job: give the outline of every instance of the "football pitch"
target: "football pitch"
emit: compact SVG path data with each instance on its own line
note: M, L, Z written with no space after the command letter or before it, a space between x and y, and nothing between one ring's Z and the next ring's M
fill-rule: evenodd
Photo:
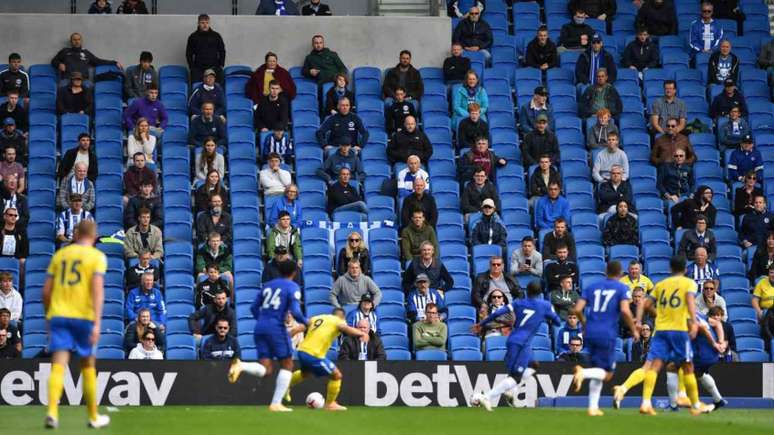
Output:
M217 434L236 435L240 434L379 435L427 434L462 435L513 433L581 435L646 434L650 435L715 434L771 434L774 429L774 410L737 410L723 409L709 415L693 417L685 410L676 413L664 412L654 417L639 416L636 409L615 410L607 409L604 418L589 418L582 409L514 409L502 407L491 413L475 408L410 408L400 407L376 408L354 407L345 412L335 413L298 407L291 413L269 413L264 407L234 406L204 406L200 407L167 406L163 407L125 407L110 413L112 421L108 428L100 429L104 434L155 434L172 435ZM84 407L62 407L60 411L60 428L55 431L46 431L42 427L45 408L39 406L11 407L0 407L0 417L4 433L29 435L36 434L86 434Z

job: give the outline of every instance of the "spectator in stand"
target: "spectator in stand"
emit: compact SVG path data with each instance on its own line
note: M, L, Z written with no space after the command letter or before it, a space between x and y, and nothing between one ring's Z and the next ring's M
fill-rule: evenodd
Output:
M539 69L545 71L551 68L556 68L560 66L560 61L556 44L549 38L548 29L544 24L538 28L536 36L527 46L524 61L525 66Z
M17 53L11 53L8 58L8 66L0 72L0 95L7 96L11 91L15 91L18 97L23 97L25 106L29 104L29 97L30 85L29 74L23 69L21 56Z
M266 219L266 223L269 225L273 225L277 223L280 211L287 211L291 218L291 224L297 227L301 227L303 222L303 216L301 204L298 200L299 190L297 185L291 184L286 188L283 196L274 201Z
M682 151L685 155L685 163L692 164L696 161L696 156L689 139L685 134L679 132L680 121L676 118L672 118L666 123L667 129L666 133L660 136L655 140L651 151L650 160L653 165L658 166L674 162L674 156L677 151Z
M330 7L326 4L322 4L320 0L311 0L309 4L303 6L301 12L303 16L331 16L332 14Z
M274 255L267 263L262 273L261 282L265 283L282 276L278 266L285 261L291 261L286 247L280 245L275 247L274 251ZM295 274L293 281L300 285L302 284L300 274Z
M225 319L218 319L215 325L215 333L201 340L200 359L205 360L235 360L240 358L241 352L239 342L233 332L236 328L231 326L230 322Z
M481 119L480 105L477 103L472 103L468 105L469 117L462 120L458 126L457 135L457 149L473 148L475 143L478 138L484 138L489 140L489 130L488 123Z
M3 128L0 132L0 150L15 149L18 156L20 153L22 156L22 161L27 161L26 150L26 136L16 129L15 121L11 116L4 119Z
M525 135L524 140L522 158L525 166L531 166L539 163L539 158L543 155L548 155L553 164L558 164L560 157L560 151L556 135L548 129L548 125L549 119L544 113L537 115L535 129Z
M751 171L746 173L743 181L743 185L737 188L734 195L734 213L738 218L754 211L754 198L758 196L763 196L764 194L761 188L756 185L757 177L756 173Z
M692 164L686 163L686 152L682 149L678 148L673 155L674 162L668 163L662 163L658 168L657 187L662 197L666 201L670 201L676 205L681 199L686 197L694 190L695 180L695 176Z
M739 69L740 63L738 57L731 52L732 46L730 40L724 39L719 43L719 49L710 56L708 63L708 73L707 71L708 84L720 84L730 80L735 83L739 78Z
M417 115L414 103L410 101L406 101L406 92L404 88L398 85L394 90L392 103L388 108L386 112L386 130L389 134L393 134L396 132L402 131L406 119L410 116L416 119Z
M143 0L124 0L122 4L116 9L116 14L150 14ZM163 359L161 358L151 358L154 359Z
M449 17L454 18L458 18L463 19L468 17L468 13L464 11L465 3L463 1L462 10L460 8L460 0L447 0L447 13ZM473 2L473 6L478 7L480 12L483 13L485 8L486 0L476 0Z
M404 121L403 128L396 132L392 136L391 141L386 150L388 159L391 164L407 161L412 156L417 157L423 164L428 164L429 160L433 153L433 147L425 133L417 128L416 118L412 116L407 116Z
M736 88L735 83L732 79L726 79L724 82L724 91L715 96L710 107L710 115L717 120L718 117L727 117L733 108L738 108L742 116L748 116L748 111L745 98Z
M29 221L30 216L28 201L26 196L18 192L16 176L11 176L5 180L0 181L0 204L2 205L2 209L15 208L18 210L19 218L17 224L22 227L26 227Z
M127 204L129 199L139 194L142 183L149 183L156 188L157 184L156 176L155 172L146 166L146 162L145 153L138 152L133 155L133 165L129 166L123 176L124 198L124 204Z
M257 105L261 103L262 98L270 94L270 83L275 80L279 82L281 91L288 101L293 100L296 95L296 87L294 81L287 70L278 64L278 56L272 52L267 52L264 58L265 63L257 68L245 85L245 94L249 98Z
M435 303L430 303L425 306L425 320L415 322L412 327L412 332L414 347L417 351L422 350L445 350L446 343L448 335L448 330L446 324L441 321L438 308Z
M488 108L488 94L482 85L476 72L470 69L465 75L464 83L460 86L454 87L452 91L452 126L458 126L461 121L469 116L468 107L471 103L476 103L480 106L481 118L485 121L487 120L486 116Z
M212 29L210 25L210 17L206 14L200 14L197 18L197 30L188 37L186 48L186 58L192 79L202 77L205 70L210 69L214 70L219 83L223 84L223 68L225 64L225 58L226 54L225 45L220 34Z
M347 238L346 244L339 252L336 263L338 276L344 275L347 271L348 264L352 261L357 261L360 265L360 269L362 273L368 276L372 275L371 259L368 248L366 247L361 234L356 231L352 231Z
M83 88L83 75L76 71L70 74L70 80L68 85L59 88L56 101L57 114L62 115L62 114L71 113L91 115L93 102L92 96L89 89Z
M149 330L145 330L141 338L141 342L134 348L130 352L127 359L132 360L163 360L163 352L156 346L155 339L155 333Z
M566 221L571 221L571 212L568 200L560 195L561 191L560 183L555 182L549 182L547 196L541 197L537 202L535 206L535 221L537 228L541 230L554 227L554 221L561 216Z
M425 309L430 304L435 304L442 321L447 317L448 310L446 306L442 295L437 290L430 288L430 284L428 276L424 274L419 274L416 278L414 284L414 289L409 292L407 299L407 318L409 322L421 321L426 319Z
M136 258L142 251L150 251L152 258L158 260L162 258L164 253L163 246L163 235L160 228L151 224L151 214L149 209L139 209L138 219L138 224L128 229L125 236L124 245L125 257L128 259Z
M401 232L401 256L403 261L410 261L419 254L426 241L431 243L434 249L434 252L438 252L438 242L434 228L426 223L424 212L420 210L414 210L412 213L411 224L407 225Z
M437 250L431 241L424 241L420 248L419 256L413 259L406 268L403 275L402 285L404 292L408 292L411 288L417 277L421 274L427 275L430 283L430 288L434 288L443 294L447 290L454 288L454 280L443 263L436 254Z
M163 227L163 209L161 199L156 193L153 184L151 180L145 180L141 182L140 189L137 195L129 199L128 203L124 209L124 226L127 228L137 225L140 210L147 209L151 212L151 224L159 228Z
M583 329L577 316L575 313L567 313L564 325L557 330L556 335L558 337L557 342L557 352L566 352L569 350L570 340L577 337L582 338L583 333Z
M589 17L581 8L576 8L571 22L562 25L560 33L559 42L560 48L558 49L559 53L568 50L584 50L590 46L591 39L595 32L592 27L584 22Z
M83 209L83 200L81 195L76 193L71 193L69 199L70 207L59 214L56 223L56 242L62 247L68 245L72 242L74 229L83 220L94 220L91 213Z
M192 117L201 116L201 107L203 103L208 102L214 104L214 112L216 116L225 119L224 115L225 111L225 92L221 85L216 82L216 72L212 69L206 69L204 73L201 84L194 88L189 99L189 113Z
M150 123L144 118L139 118L136 123L133 132L128 135L127 146L127 153L130 157L127 162L127 168L133 164L133 156L138 153L144 154L147 165L150 165L151 169L155 169L155 151L157 139L151 132Z
M739 7L739 3L738 0L708 0L713 5L714 9L713 16L718 19L728 19L737 21L738 34L743 36L743 22L746 17Z
M0 328L0 360L13 359L20 358L21 354L17 348L17 347L13 345L9 339L10 334L8 330L4 328Z
M500 200L497 188L491 180L487 179L486 172L483 168L479 167L474 170L473 174L472 181L466 184L461 197L461 207L466 223L471 214L479 212L484 200L489 199L493 200L497 209L500 209Z
M146 87L144 98L138 98L134 100L124 112L123 119L127 130L133 130L137 122L141 119L147 120L150 125L150 132L154 135L158 137L162 135L167 126L168 120L168 116L165 108L162 102L158 99L159 93L157 85L153 83Z
M759 281L754 288L751 302L752 306L756 313L756 317L759 322L764 318L765 311L771 311L774 306L774 265L768 267L768 277Z
M225 173L225 161L224 157L217 149L217 144L214 138L208 136L204 141L204 142L200 153L196 154L195 161L195 182L205 182L207 178L207 174L211 171L216 171L222 179Z
M269 84L269 94L265 96L260 97L254 115L254 121L255 129L261 132L265 132L277 125L283 126L283 130L288 125L290 117L289 101L282 91L280 83L276 80L272 80Z
M637 286L630 289L631 302L629 303L630 311L635 309L634 313L638 309L639 305L643 304L646 298L645 290L641 287ZM631 332L624 332L624 330L629 330L624 325L620 325L621 329L618 335L622 338L631 338ZM653 316L646 311L645 310L642 321L644 323L651 324L654 320Z
M0 256L5 257L14 257L20 260L20 267L23 267L24 261L29 256L29 241L27 235L26 229L18 222L20 214L17 208L6 208L3 214L3 227L0 234L3 238L3 244L0 250Z
M568 248L568 252L569 258L574 259L576 258L576 245L574 235L568 231L568 226L567 222L564 218L560 217L554 221L553 230L545 235L542 244L543 247L542 254L544 261L551 259L556 259L556 254L559 246L563 244Z
M106 60L98 58L88 50L82 48L82 34L73 32L70 36L70 47L66 47L60 50L54 57L51 62L52 67L58 71L61 81L59 86L63 86L67 83L67 79L72 77L72 73L77 72L81 74L81 79L85 81L90 80L89 72L90 68L102 65L114 65L120 69L124 68L119 61L111 60Z
M336 152L327 157L322 167L317 169L316 174L330 185L334 184L342 168L348 168L358 182L364 182L366 175L364 171L363 166L358 153L353 150L348 136L344 136Z
M360 117L356 114L351 112L351 106L350 101L346 98L340 98L338 104L338 112L328 117L320 126L316 133L316 138L326 152L331 146L338 146L342 144L345 136L349 138L350 144L354 145L355 151L359 153L360 149L368 142L369 134Z
M352 111L356 108L355 97L354 93L349 88L349 79L346 73L337 73L334 78L333 85L326 94L325 98L324 115L332 115L337 113L338 104L340 99L346 97L350 102ZM413 105L409 105L413 109Z
M651 40L647 27L639 27L636 38L625 47L622 57L622 67L629 68L638 71L640 80L643 80L643 72L651 68L658 68L660 64L660 52L657 43Z
M496 311L500 308L512 302L500 289L496 288L489 293L485 303L481 304L478 309L478 318L483 319ZM485 336L506 336L510 334L513 325L515 321L515 315L511 312L497 317L494 321L489 323L485 326L484 333Z
M385 99L391 98L395 98L395 92L398 87L403 88L406 94L406 98L410 100L421 100L424 92L423 80L418 70L411 64L412 56L411 52L407 50L402 50L399 55L399 64L393 68L388 69L383 80L382 92Z
M11 322L11 311L7 308L0 308L0 330L6 330L7 336L8 344L16 348L20 353L22 349L22 338L16 321Z
M17 153L16 148L8 147L3 152L4 161L0 161L0 181L10 177L16 177L17 183L17 191L20 193L24 191L26 187L25 170L21 164L17 162Z
M481 218L474 226L471 233L471 246L484 244L489 245L499 245L505 253L507 241L507 230L495 212L496 211L494 201L490 199L485 199L482 203L481 213Z
M489 298L492 292L497 291L504 295L508 303L518 298L523 298L524 294L521 289L519 283L511 276L505 273L505 261L503 257L499 256L492 256L489 260L489 269L476 275L472 291L472 303L475 308L486 308Z
M222 182L218 171L213 169L208 172L206 181L194 192L195 213L208 210L209 204L209 199L211 195L216 194L220 195L223 202L224 209L228 209L228 192Z
M511 256L511 265L510 269L512 274L516 277L522 276L527 277L538 278L542 277L543 271L543 258L541 254L535 247L535 239L531 236L525 236L521 241L521 247L514 250Z
M636 15L635 24L637 28L646 28L649 34L656 36L660 36L673 35L677 34L678 26L674 3L666 0L645 0Z
M301 238L300 229L296 227L292 226L289 212L280 212L278 222L267 232L267 253L274 252L276 246L284 246L290 254L290 259L296 262L299 268L303 265L303 250Z
M271 153L267 159L268 163L266 168L260 170L259 174L260 186L265 196L272 196L283 195L286 188L292 184L292 177L289 171L281 168L281 157L276 153Z
M717 209L712 203L714 193L710 187L702 185L697 190L692 197L685 200L670 209L673 226L678 229L680 228L693 229L700 216L704 217L708 227L714 227L717 213Z
M764 243L766 235L774 230L774 213L768 212L766 197L762 194L754 196L753 202L753 210L747 213L743 218L739 227L739 237L741 246L746 249L752 246L758 246Z
M539 160L538 167L534 169L529 179L529 206L533 208L537 201L548 193L548 186L551 182L560 183L561 179L559 172L556 168L551 165L551 158L547 155L542 155Z
M592 116L602 109L608 109L614 118L620 116L623 110L621 97L614 86L608 82L608 74L606 68L598 68L595 73L596 77L595 84L586 88L582 95L578 105L579 107L579 115L583 118L588 118Z
M206 242L206 235L216 232L220 234L223 241L228 244L231 244L232 238L232 219L230 214L223 209L223 202L220 195L215 194L210 197L210 205L209 210L198 214L196 218L196 228L197 240L200 244Z
M352 259L347 266L347 272L336 279L330 293L329 300L334 307L342 307L346 305L358 303L364 295L370 295L374 305L378 306L382 298L382 293L378 285L369 277L362 273L359 260Z
M130 322L124 330L123 348L125 352L129 352L141 342L141 338L147 330L155 334L155 342L159 349L165 349L165 335L155 323L151 319L151 311L147 308L142 308L137 311L137 315L134 321Z
M379 336L373 330L371 324L368 319L362 319L357 322L357 327L360 331L369 335L369 339L366 343L362 337L346 336L341 343L338 353L338 360L369 361L383 361L387 359L383 344Z
M287 126L279 123L278 123L272 127L271 134L266 136L263 142L261 153L261 158L270 154L273 153L280 155L282 164L292 165L294 160L295 155L294 144L285 130Z
M342 166L339 170L338 181L329 185L327 192L327 211L332 214L338 211L355 211L361 213L368 213L368 208L361 195L359 188L353 187L350 183L351 171L347 166Z
M761 50L758 57L757 61L760 68L764 69L768 72L769 78L769 83L771 83L774 76L774 40L770 40L766 43L761 45Z
M96 0L89 6L88 14L112 14L112 8L111 3L107 0ZM125 351L130 352L131 348Z
M471 64L470 59L462 55L464 51L461 42L453 42L451 48L450 53L451 55L444 60L443 67L443 72L444 82L447 84L458 83L463 81L467 72L471 70Z
M143 98L146 94L148 87L152 85L158 85L159 81L158 73L152 64L153 60L152 52L146 51L142 51L137 65L128 66L124 74L124 94L128 99L135 98Z
M611 54L603 48L603 41L601 35L595 33L591 39L591 47L583 51L578 58L575 68L575 73L576 83L581 84L590 84L592 78L598 77L597 72L604 68L607 73L607 78L610 83L615 82L617 75L617 68L614 60Z
M706 248L710 260L714 261L717 253L717 242L713 231L707 227L707 218L700 214L696 216L695 228L684 232L679 244L678 253L690 260L694 260L694 255L696 248L701 247Z
M162 331L166 322L166 307L164 299L161 292L154 282L154 275L151 273L147 273L142 276L140 286L129 291L126 298L125 312L124 317L131 322L137 320L138 312L142 309L148 309L151 315L151 319Z
M10 320L18 325L18 322L22 319L23 303L23 299L21 295L13 286L13 277L11 273L3 271L5 272L0 272L0 309L6 309L10 311Z
M453 32L452 41L460 43L465 51L481 52L488 63L491 58L490 51L493 41L493 34L489 25L481 16L481 9L473 5L469 10L467 16L458 23Z
M644 322L642 323L640 331L640 339L636 342L632 342L631 355L631 362L644 362L650 349L652 336L652 327L650 323Z
M406 167L399 171L396 176L396 182L398 194L398 198L401 200L411 194L414 189L414 180L421 177L425 182L425 190L430 191L429 182L429 174L421 168L419 156L414 155L410 155L406 162Z
M641 288L648 296L654 287L653 283L646 275L642 274L642 266L636 259L629 262L627 274L620 278L620 281L629 287L633 298L636 288Z
M224 147L227 145L226 126L224 119L220 117L214 116L215 111L213 103L209 102L204 102L201 107L201 116L198 116L191 120L188 137L189 145L196 146L203 143L206 138L215 138L217 146Z
M146 273L152 273L154 277L154 282L158 283L160 278L160 267L157 260L155 266L151 261L151 255L150 251L141 251L138 257L138 262L135 266L130 266L126 272L127 288L132 288L140 286L142 275Z
M562 280L567 277L571 278L573 288L577 288L579 279L579 272L576 263L569 258L569 254L568 247L560 242L556 247L556 258L550 261L546 261L544 265L544 281L549 292L560 289Z
M700 19L694 20L690 25L688 38L692 60L695 59L696 54L701 53L710 53L718 46L724 35L722 27L713 18L713 12L714 8L712 4L704 1L701 5L701 15Z
M568 345L568 350L561 353L557 356L557 361L575 364L581 366L591 364L591 357L588 353L583 351L583 337L577 336L570 339Z
M73 174L67 177L62 179L57 196L57 207L64 209L70 208L69 198L72 193L80 194L83 202L82 207L85 210L90 212L94 209L95 203L95 190L94 185L91 181L87 179L87 167L85 163L81 162L77 162L74 166Z
M401 224L403 228L410 222L413 211L418 210L423 211L427 224L434 228L436 227L438 216L438 210L435 200L427 188L427 184L424 178L416 176L413 180L413 191L403 199L401 211Z
M675 80L665 80L663 85L664 89L664 96L656 99L653 103L650 112L650 129L655 134L661 134L668 133L668 121L674 118L677 122L677 126L674 134L680 133L685 129L687 120L687 108L685 102L681 99L677 97L677 85Z
M741 108L738 106L732 106L729 111L727 119L725 123L719 123L718 134L718 148L721 153L724 153L726 149L736 149L741 143L742 138L753 133L747 121L741 115Z
M696 311L706 316L711 308L715 306L722 308L724 312L727 312L726 303L725 299L717 293L717 288L714 281L707 281L703 283L701 296L696 298ZM727 317L724 313L722 321L727 321Z
M598 20L611 22L617 11L617 6L615 0L571 0L568 4L568 9L570 16L574 15L577 10L583 10L589 17L598 19Z
M608 219L603 232L602 239L603 245L609 247L615 245L639 245L639 228L637 218L628 212L628 203L624 200L620 200L617 205L617 213Z
M196 262L197 280L205 278L206 272L206 267L209 263L218 265L222 278L228 281L233 288L233 258L223 242L220 233L213 232L208 235L207 241L202 247L197 250Z
M302 70L303 77L314 80L320 85L325 83L334 81L336 74L341 73L347 74L347 68L339 57L337 53L325 47L325 42L323 36L319 35L315 35L312 39L312 51L306 56Z
M694 280L698 286L702 286L706 282L711 282L715 284L715 288L718 288L720 284L720 273L718 268L713 262L709 260L708 255L707 248L700 246L694 250L693 261L688 264L685 276Z
M221 278L219 268L217 264L210 264L206 266L207 278L196 285L194 299L194 303L197 310L202 307L214 304L219 294L225 294L227 299L230 295L228 282Z
M14 89L12 89L7 92L7 100L0 105L0 119L6 120L10 118L14 120L14 128L26 139L29 128L28 116L28 112L26 108L19 104L20 92ZM4 135L0 139L7 140L5 137L12 137L11 132L3 131ZM3 148L8 145L2 144Z
M592 127L587 130L587 135L586 140L588 148L593 149L607 146L608 136L612 133L619 134L619 131L612 118L610 110L604 108L596 111L597 122Z
M293 16L300 15L298 7L293 0L260 0L260 1L256 10L255 15Z
M552 106L548 102L548 91L546 87L542 86L538 86L534 90L532 98L528 102L521 106L519 113L519 128L522 134L526 135L536 129L537 119L540 115L546 115L548 122L548 126L554 126L554 118Z
M751 172L755 174L757 179L763 179L763 168L764 164L762 156L759 150L755 149L752 135L748 134L742 138L740 149L736 149L732 152L729 160L727 164L729 180L744 182L745 178L744 174Z
M471 180L478 169L483 169L487 177L491 181L496 181L496 174L497 168L506 166L507 162L504 158L497 156L494 152L489 149L489 141L485 138L481 137L476 140L475 146L464 155L460 162L461 179L466 181Z
M626 181L629 176L629 168L628 157L624 151L619 148L619 135L615 132L608 133L608 141L605 149L597 154L594 160L592 171L592 177L596 182L600 184L609 180L611 176L610 173L614 166L619 166L622 171L622 180Z

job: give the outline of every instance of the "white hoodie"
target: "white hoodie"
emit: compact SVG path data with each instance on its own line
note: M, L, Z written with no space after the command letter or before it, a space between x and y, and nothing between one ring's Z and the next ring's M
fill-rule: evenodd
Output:
M139 359L162 360L163 358L163 353L154 346L153 350L148 351L144 349L142 343L138 343L136 347L129 353L128 359Z

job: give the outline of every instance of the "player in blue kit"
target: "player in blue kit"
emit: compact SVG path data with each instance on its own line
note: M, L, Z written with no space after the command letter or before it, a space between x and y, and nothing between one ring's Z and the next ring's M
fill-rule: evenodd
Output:
M269 409L271 411L288 412L293 410L282 405L282 399L289 386L293 368L293 349L290 337L306 329L307 320L300 310L301 289L293 280L297 272L295 261L286 260L279 263L277 267L281 277L264 283L262 291L250 308L256 320L254 336L259 362L255 363L241 362L238 358L233 361L229 370L228 378L231 383L236 382L242 372L261 377L272 373L272 359L280 360L280 368L276 381L275 389ZM288 333L284 323L288 311L300 325Z
M629 328L635 341L640 340L629 306L628 287L619 281L622 271L622 265L617 261L612 261L607 264L606 273L607 279L595 282L583 289L581 296L572 310L585 325L584 343L591 356L591 368L575 367L573 380L576 392L580 391L584 379L589 379L589 397L588 416L601 416L605 414L599 409L599 400L603 383L612 379L616 364L616 340L619 329L619 318L622 317Z
M725 351L725 341L724 332L721 321L722 316L721 312L718 308L714 307L709 310L707 317L697 312L697 320L699 324L699 334L692 340L692 344L694 356L694 370L696 378L707 391L712 395L714 403L715 410L724 406L728 403L721 395L714 379L709 372L710 368L719 361L720 354Z
M500 308L472 327L472 331L478 335L486 324L503 315L512 312L515 318L513 332L508 336L505 360L509 376L502 380L486 395L479 393L474 395L469 402L474 406L482 406L488 411L492 411L492 407L501 395L511 393L519 383L532 377L535 373L535 369L531 367L532 359L531 345L532 339L544 321L561 325L561 320L554 311L550 303L542 298L542 287L538 281L531 281L527 287L527 299L515 299L512 303Z

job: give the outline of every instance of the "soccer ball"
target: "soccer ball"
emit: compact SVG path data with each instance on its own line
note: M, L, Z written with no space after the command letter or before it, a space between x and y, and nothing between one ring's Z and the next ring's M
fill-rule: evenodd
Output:
M306 398L305 402L308 408L313 409L321 409L324 405L325 401L323 395L318 392L311 392Z

